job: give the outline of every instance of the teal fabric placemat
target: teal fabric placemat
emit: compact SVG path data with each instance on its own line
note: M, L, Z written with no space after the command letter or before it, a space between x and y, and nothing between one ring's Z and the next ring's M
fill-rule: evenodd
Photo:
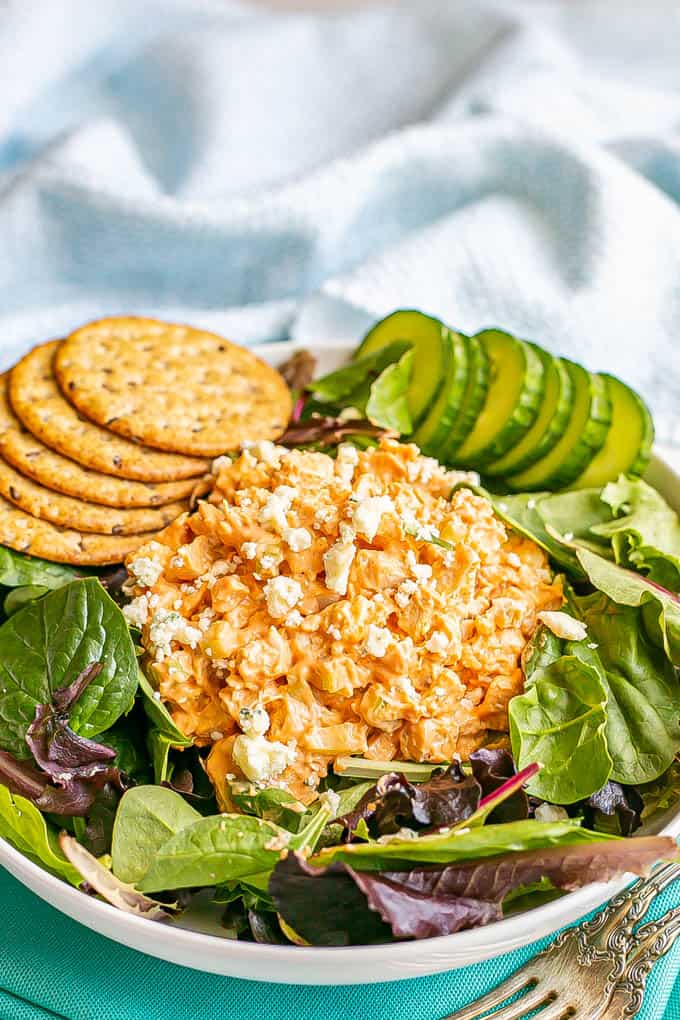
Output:
M54 910L0 869L0 915L3 919L0 946L0 1020L115 1020L334 1020L437 1020L477 997L504 978L545 943L540 944L476 966L432 977L368 986L310 987L245 981L204 974L159 961L105 939ZM650 975L642 1020L680 1020L680 942ZM680 902L680 890L677 883L655 903L654 917Z

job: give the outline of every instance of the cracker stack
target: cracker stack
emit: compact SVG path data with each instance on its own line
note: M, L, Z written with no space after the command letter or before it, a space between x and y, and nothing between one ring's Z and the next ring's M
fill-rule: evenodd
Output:
M247 351L213 334L189 327L140 318L109 318L86 325L66 338L37 346L0 380L0 544L46 559L81 565L102 565L118 562L184 511L198 479L209 470L211 459L236 448L243 440L274 439L285 429L291 410L290 392L279 373Z

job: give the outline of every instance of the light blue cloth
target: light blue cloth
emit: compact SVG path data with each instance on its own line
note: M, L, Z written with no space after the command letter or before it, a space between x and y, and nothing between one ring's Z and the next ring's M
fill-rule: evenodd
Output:
M676 409L680 394L680 18L676 0L504 4L478 0L417 0L411 6L323 17L301 14L282 17L216 0L12 0L0 16L0 324L5 347L53 336L101 313L152 312L220 329L242 342L294 335L309 342L358 336L371 319L399 306L419 306L466 330L499 324L638 385L653 406L661 439L680 443Z
M357 14L276 16L218 0L10 0L0 11L0 331L4 364L21 345L53 337L101 313L152 313L215 328L244 343L293 336L310 343L359 337L370 320L399 306L419 306L468 331L495 323L637 384L651 403L662 440L680 445L676 409L680 395L680 15L676 2L509 3L433 1ZM55 1014L79 1020L151 1020L155 1017L290 1020L433 1020L489 987L526 957L525 952L452 975L371 989L294 990L197 975L118 948L62 917L1 874L0 989L1 1020L42 1020ZM677 953L653 973L644 1020L680 1018L680 996L670 994L678 967Z

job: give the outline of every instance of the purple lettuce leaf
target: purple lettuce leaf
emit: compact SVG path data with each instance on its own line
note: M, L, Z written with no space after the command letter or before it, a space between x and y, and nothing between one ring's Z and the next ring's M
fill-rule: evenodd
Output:
M610 780L598 791L590 796L584 803L583 808L586 824L590 827L599 828L598 822L603 821L601 815L616 822L621 835L628 838L641 824L641 817L644 806L644 802L641 796L635 788L629 786L625 787L617 782Z
M383 874L368 872L356 872L347 866L348 873L365 896L369 909L376 912L389 925L395 938L427 938L485 925L502 917L501 904L487 899L445 895L440 896L433 892L422 893L405 883L395 881Z
M338 946L390 941L392 936L391 928L368 906L366 896L353 880L344 864L335 864L323 869L311 867L300 853L290 853L276 864L269 881L269 892L278 913L289 927L307 942L313 945Z
M83 670L71 684L53 692L51 704L37 704L34 718L27 731L26 741L35 763L17 759L7 751L0 751L0 780L14 793L20 794L44 811L60 815L86 817L90 811L100 791L107 785L124 790L125 783L123 775L117 767L111 764L116 755L116 750L77 735L69 726L69 712L88 685L102 670L102 663L93 663Z
M27 731L26 742L38 766L57 786L66 787L75 780L84 780L105 775L104 782L115 782L120 772L110 764L116 756L116 750L80 736L69 727L69 711L89 684L103 669L101 662L89 665L69 686L53 691L51 704L37 704L34 719Z
M511 891L547 880L558 890L572 890L594 881L607 881L626 872L645 874L658 859L675 859L678 850L674 840L668 837L650 837L625 840L607 840L512 853L450 865L417 867L407 871L359 872L341 863L318 869L310 866L301 855L290 854L275 866L268 888L280 918L303 939L313 945L344 945L383 941L390 931L393 938L421 938L453 933L463 929L485 925L503 916L503 900Z
M401 828L409 828L417 830L450 826L464 820L472 815L478 807L482 791L481 785L473 775L465 775L457 762L453 762L446 770L439 770L426 782L415 784L408 781L402 773L389 773L381 777L372 789L367 792L353 811L337 820L343 826L346 839L350 840L360 820L364 820L373 838L397 832Z
M533 884L546 877L555 887L568 892L594 881L607 881L626 872L644 874L660 859L673 859L677 854L676 842L668 837L643 837L626 840L608 840L511 853L443 867L433 866L417 867L407 872L380 872L380 876L424 895L469 897L501 902L513 889Z
M0 751L0 781L13 793L24 797L31 802L42 811L69 817L87 817L101 788L110 781L122 787L122 777L117 769L110 769L87 779L75 777L61 785L52 784L50 777L26 760L20 761L8 752Z
M376 439L389 434L395 434L389 430L374 424L367 419L355 419L347 421L339 418L323 416L314 416L307 421L290 424L284 433L277 439L277 443L289 447L294 447L311 444L320 444L324 446L334 446L342 442L347 436L356 435L364 436Z
M469 760L473 775L480 785L482 792L482 805L494 795L499 795L507 782L516 776L515 764L511 754L508 750L500 748L480 748L470 754ZM521 788L501 801L489 816L489 820L495 823L499 822L523 820L529 817L529 801L526 793Z

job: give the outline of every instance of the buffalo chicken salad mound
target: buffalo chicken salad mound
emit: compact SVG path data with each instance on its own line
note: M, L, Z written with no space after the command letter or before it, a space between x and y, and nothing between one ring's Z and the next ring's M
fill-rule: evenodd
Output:
M29 354L8 374L8 408L0 433L0 456L24 471L17 444L41 463L38 484L67 493L70 531L26 509L0 498L0 836L42 868L83 891L149 920L192 925L191 912L208 904L226 937L290 945L353 945L446 935L532 908L591 882L648 871L657 861L677 857L675 840L656 833L680 799L680 519L642 475L649 458L654 427L644 401L630 387L495 328L468 337L415 310L401 310L374 325L346 366L313 379L313 359L299 353L279 373L221 338L182 326L126 317L103 320ZM163 529L124 535L80 532L112 507L175 506L170 499L186 498ZM102 402L96 379L114 370L122 420ZM212 422L204 410L216 364L227 394ZM176 393L183 352L194 364L186 394ZM186 428L179 431L162 409L178 399ZM158 368L137 377L138 344ZM42 379L36 418L29 395ZM183 341L168 357L168 338Z
M343 443L334 459L327 454L258 443L217 464L213 495L127 559L133 599L123 613L142 627L142 639L157 686L179 729L199 746L212 748L206 766L223 806L229 806L226 776L265 786L274 780L304 804L314 800L319 783L337 758L352 755L387 761L394 759L439 763L462 759L487 742L490 734L508 733L508 701L524 689L519 659L542 611L557 610L563 602L561 581L553 578L546 554L530 540L507 530L487 499L463 487L448 499L454 484L466 478L420 455L416 447L387 439L365 452Z

